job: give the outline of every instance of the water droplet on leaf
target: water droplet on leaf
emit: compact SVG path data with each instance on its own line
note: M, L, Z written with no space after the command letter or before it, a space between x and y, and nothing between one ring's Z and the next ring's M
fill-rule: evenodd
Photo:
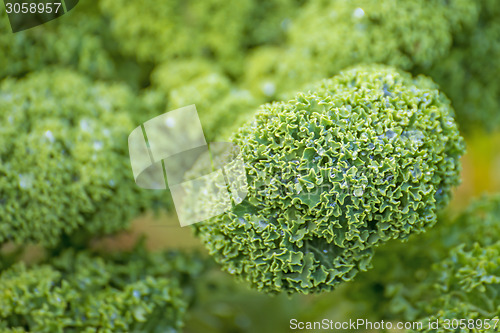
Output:
M363 189L357 188L359 189L355 189L354 191L354 195L357 197L361 197L362 196L364 192Z

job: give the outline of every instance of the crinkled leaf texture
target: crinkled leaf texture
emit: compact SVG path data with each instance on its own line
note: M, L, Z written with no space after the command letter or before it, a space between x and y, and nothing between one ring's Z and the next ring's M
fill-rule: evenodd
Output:
M423 321L422 332L451 332L445 329L445 320L464 319L472 326L455 332L498 332L498 328L487 328L483 321L500 317L500 194L480 198L470 205L462 215L455 219L442 216L436 226L422 234L410 237L408 243L392 242L378 249L374 256L372 271L359 277L356 282L350 285L346 293L354 301L368 305L370 312L380 319L396 321ZM439 320L439 330L430 329L427 322Z
M439 320L441 330L426 329L425 324L422 332L444 332L443 325L445 318L450 320L464 318L468 320L474 320L474 325L456 332L498 332L500 323L500 195L495 195L476 202L449 228L443 230L441 234L448 230L450 241L457 244L443 252L441 261L433 265L430 275L422 284L421 292L412 303L423 313L429 316L423 322ZM492 320L489 328L485 323L485 319ZM497 325L493 327L494 319L498 320Z
M464 152L464 143L459 134L449 102L429 79L422 77L414 79L409 75L384 66L355 67L319 84L310 92L297 94L293 100L263 105L254 120L241 128L235 135L233 141L240 146L246 166L249 188L248 197L232 210L209 221L195 225L198 234L216 260L229 272L250 282L253 287L271 293L311 293L331 290L343 281L349 281L360 271L369 269L373 247L392 239L405 239L412 233L418 233L435 223L437 210L448 203L452 186L459 183L460 157Z
M148 252L145 248L141 247L131 252L125 252L111 255L97 256L88 252L76 252L70 249L42 264L28 267L23 263L18 263L0 273L0 332L6 332L139 332L179 332L182 326L189 296L193 293L194 280L206 268L202 257L172 251L157 253Z
M135 125L126 111L138 106L130 89L123 85L94 82L72 71L59 69L42 71L30 74L21 80L7 79L0 82L0 139L4 144L0 148L0 244L10 240L19 243L34 241L47 245L56 245L63 234L72 234L78 229L91 234L103 234L113 232L127 227L130 220L151 205L154 195L158 196L158 192L141 191L132 179L126 138Z

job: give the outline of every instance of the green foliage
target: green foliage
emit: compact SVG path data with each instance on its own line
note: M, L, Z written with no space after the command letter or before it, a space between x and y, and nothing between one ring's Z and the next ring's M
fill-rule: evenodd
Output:
M214 64L207 60L196 58L187 58L189 59L166 61L156 66L151 75L151 80L154 86L159 90L167 93L174 89L190 83L195 80L203 76L217 73L220 74L220 69Z
M313 62L322 67L316 67L330 74L354 63L363 62L373 63L382 62L405 69L410 69L417 65L427 67L446 54L451 45L454 33L462 27L469 25L477 20L477 5L472 1L453 0L446 4L442 1L434 0L424 2L416 0L404 1L387 0L382 2L369 0L348 1L344 0L334 2L321 0L310 2L304 9L292 28L290 36L291 40L290 44L298 49L305 49L311 56ZM314 18L316 24L307 24Z
M137 65L129 62L114 51L116 42L109 33L106 22L96 8L94 2L83 2L78 6L78 10L73 11L56 20L29 30L12 34L6 12L2 10L0 14L0 46L2 53L0 60L0 78L7 76L19 76L46 66L55 65L62 67L68 67L95 78L101 79L126 78L130 81L140 79L141 71Z
M27 268L24 263L19 263L0 274L0 328L24 332L153 332L178 332L183 325L183 320L194 279L205 269L204 263L196 256L173 252L149 253L141 246L132 251L115 255L99 256L86 252L76 252L68 250L46 263Z
M450 198L451 187L459 183L459 158L464 152L464 143L458 132L449 102L428 78L421 77L414 79L389 67L373 66L354 68L316 86L315 90L302 94L287 102L277 102L262 106L253 121L244 126L235 134L233 142L241 148L248 178L249 192L243 203L209 222L195 225L198 234L216 260L225 270L250 282L253 287L271 293L311 293L331 290L343 281L349 281L360 271L366 270L370 265L372 248L391 239L405 239L412 233L418 233L435 223L437 210L445 206Z
M3 125L0 131L1 141L7 143L0 147L0 189L1 205L0 244L11 240L17 243L33 241L48 245L55 245L63 234L74 233L77 229L81 232L105 234L126 228L130 219L151 206L153 201L158 200L158 193L143 191L136 186L131 175L130 163L126 144L128 135L135 126L125 111L133 110L137 102L131 91L122 85L108 85L88 80L77 74L65 70L53 71L39 71L19 80L7 79L2 82L0 88L0 118Z
M421 319L424 323L424 332L444 332L444 331L426 330L428 321L439 320L441 330L445 319L489 319L500 318L500 241L498 236L500 232L500 195L493 195L476 201L460 216L455 221L444 218L433 228L422 235L414 236L406 243L391 243L377 250L373 261L374 269L368 274L359 276L348 294L359 297L362 302L372 302L368 310L379 314L379 318L391 318L399 320L412 320ZM464 330L459 332L497 332L486 328L475 330Z
M430 315L430 319L437 319L442 323L444 319L455 319L459 318L489 320L497 318L500 322L500 238L500 196L496 195L474 203L449 229L443 227L441 233L437 233L432 237L449 232L448 239L454 239L456 245L443 251L441 261L433 265L428 277L419 287L420 293L413 301L416 307L425 314ZM484 327L474 330L464 329L460 332L498 332L498 327L485 328ZM435 330L423 330L427 332L435 332Z
M96 2L83 2L61 19L12 35L5 12L0 10L0 140L0 244L40 242L49 256L36 266L15 262L25 247L17 245L15 253L0 252L0 332L160 332L179 331L188 305L194 318L188 327L192 332L279 331L292 312L313 319L322 306L331 312L331 296L336 300L335 316L350 316L343 295L348 295L381 319L423 321L450 319L491 319L500 316L500 222L500 196L477 201L456 221L442 216L434 228L437 212L448 204L452 186L457 184L464 144L457 131L449 97L461 129L466 133L477 128L492 130L500 129L500 29L498 0L342 0L144 1L103 0ZM334 290L345 280L343 293L328 294L322 299L299 295L293 301L284 296L272 298L227 282L231 276L221 272L201 277L205 264L198 257L171 253L150 253L143 248L114 255L89 252L89 237L126 229L131 218L151 207L166 207L167 192L141 190L133 183L126 141L131 129L161 113L195 103L208 141L227 140L230 136L242 148L251 192L240 206L208 222L195 225L195 231L224 270L269 294L306 294ZM262 106L253 121L239 128L261 103L283 100ZM313 83L358 64L364 64L318 84ZM356 274L373 267L368 274Z
M500 69L500 51L498 13L498 5L490 1L479 0L473 1L461 0L443 1L439 0L423 1L372 0L338 1L313 0L306 3L291 25L285 47L261 47L250 54L246 64L245 81L256 95L263 94L271 98L282 97L283 93L303 88L309 83L337 73L344 68L357 64L385 63L418 74L422 73L433 78L450 98L457 113L457 119L464 130L469 131L477 127L490 130L498 129L500 122L497 110L500 106L498 76Z
M470 329L462 329L461 332L497 332L500 319L500 240L494 244L486 247L476 243L472 246L461 245L451 250L448 258L444 259L441 263L433 267L432 276L434 285L429 285L432 291L432 296L426 295L418 300L418 306L433 315L426 320L439 320L441 329L437 330L429 329L421 330L425 332L445 332L444 319L452 320L463 318L473 320L472 327L466 326ZM496 328L494 321L490 322L489 328L484 322L477 324L477 320L483 321L486 319L490 320L497 319ZM474 331L469 328L478 327Z
M476 127L492 131L500 129L500 116L498 110L500 106L500 84L498 78L500 71L500 23L498 19L500 12L497 4L480 1L484 4L477 24L457 38L448 56L438 62L431 68L425 72L432 76L442 87L444 92L452 99L457 113L457 119L466 131Z
M214 269L203 275L203 279L197 282L196 302L189 309L189 317L185 322L185 332L194 332L216 333L225 332L254 333L272 333L286 331L286 322L292 318L313 312L318 306L317 299L308 298L302 294L292 298L287 295L271 296L249 288L245 285L238 283L231 275L221 271L217 266ZM326 298L332 296L325 293Z
M281 27L282 20L294 14L298 7L299 1L285 1L281 0L265 1L246 0L242 1L201 0L186 2L182 1L154 2L156 1L137 2L105 0L101 2L101 8L110 17L112 30L117 38L123 41L123 50L139 59L160 63L162 61L188 57L205 58L217 63L226 71L233 75L241 75L241 67L247 49L263 43L277 43L282 37L283 31Z
M250 110L255 109L259 103L248 91L234 88L228 78L218 73L211 73L197 78L186 84L171 90L169 96L169 102L168 107L171 110L192 104L196 105L200 119L206 138L209 142L214 140L223 133L229 133L228 128L233 129L235 123L238 124L242 122L238 119L248 114Z
M446 56L452 44L454 33L477 22L478 5L471 1L455 0L446 2L437 0L425 1L412 0L408 1L387 0L383 1L364 0L346 1L313 0L306 3L297 17L291 25L286 50L278 50L272 51L255 63L248 75L254 76L273 63L275 68L267 70L272 72L272 78L263 77L264 81L271 79L278 93L301 88L304 84L330 76L349 66L361 63L382 63L395 66L405 70L411 70L418 66L427 68Z
M164 94L168 105L168 110L173 110L188 105L195 104L208 142L227 138L258 106L263 100L253 96L249 91L237 86L214 65L201 59L166 62L156 67L152 74L153 89L158 92Z

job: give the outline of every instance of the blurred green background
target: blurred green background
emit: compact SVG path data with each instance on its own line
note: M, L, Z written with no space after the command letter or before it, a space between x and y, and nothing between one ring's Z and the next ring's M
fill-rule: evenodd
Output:
M119 109L137 125L168 110L195 103L208 140L226 140L238 126L251 117L260 104L284 98L320 79L330 77L346 67L360 63L383 63L396 66L415 75L424 74L434 79L451 100L467 145L467 153L462 158L462 183L454 192L453 199L444 216L457 216L474 199L485 193L500 192L500 34L500 9L495 0L404 1L400 0L337 0L333 1L305 0L258 0L226 1L220 0L166 1L84 0L73 10L59 19L29 30L12 34L3 7L0 13L0 80L6 82L2 89L6 91L37 72L49 79L60 69L83 76L89 85L118 86L124 89L116 98ZM212 264L195 282L198 286L185 319L185 332L290 332L289 320L312 321L326 318L339 321L361 318L377 320L377 314L366 304L349 294L359 289L357 280L331 293L315 296L273 297L250 290ZM102 234L91 230L86 241L72 243L71 235L63 247L90 248L104 253L130 250L143 235L149 251L176 249L206 253L189 228L180 228L167 191L153 194L137 190L131 196L143 196L142 205L125 217L135 216L132 220ZM42 261L53 253L37 240L17 243L7 239L0 243L3 254L21 253L17 259L32 264ZM3 184L2 195L17 191ZM123 150L127 142L119 141L119 145ZM103 96L111 95L104 90Z

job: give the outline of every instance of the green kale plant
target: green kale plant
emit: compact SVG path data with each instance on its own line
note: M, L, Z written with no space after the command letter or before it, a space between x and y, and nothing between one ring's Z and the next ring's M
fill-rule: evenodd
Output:
M256 95L262 94L272 99L282 96L288 92L304 89L304 85L334 74L347 67L358 64L385 63L416 74L425 74L437 82L452 101L460 126L467 132L477 129L497 130L500 125L497 109L500 104L497 78L500 67L498 28L498 5L493 1L478 0L472 1L455 0L447 1L434 0L430 1L359 0L351 1L346 0L334 1L313 0L307 2L293 21L287 33L287 41L283 47L264 46L249 55L244 81Z
M457 111L457 119L465 130L477 129L482 130L494 131L500 129L500 117L498 111L500 104L500 87L498 76L500 69L500 23L498 19L500 12L498 2L482 0L477 2L481 4L478 21L475 25L465 30L463 34L456 38L449 54L429 69L422 71L431 76L442 86L443 91L451 98Z
M228 128L232 129L234 122L238 124L244 122L240 119L250 114L250 110L256 108L259 104L257 99L253 97L249 91L236 88L232 85L229 79L218 73L212 73L192 80L191 82L171 90L168 96L168 106L171 110L195 103L207 142L211 142L224 135L229 136Z
M467 319L467 325L473 325L457 332L497 332L492 321L489 329L483 320L500 319L500 225L500 195L487 196L475 201L456 219L442 217L437 225L423 234L410 237L409 241L404 243L392 243L378 249L373 261L374 269L368 274L360 275L357 281L351 285L347 293L362 302L370 302L368 310L378 314L379 318L410 321L421 320L423 324L423 332L445 332L445 319ZM429 329L428 322L439 321L439 330Z
M449 202L452 186L459 184L460 158L464 151L464 143L455 124L453 111L448 100L427 77L415 78L389 67L369 66L350 69L316 86L316 90L297 94L292 100L263 105L253 120L239 129L232 141L241 148L248 179L248 195L240 205L208 222L195 225L197 234L224 270L248 281L255 288L271 293L311 293L331 290L342 282L352 280L357 273L370 267L373 248L391 239L406 239L411 233L419 233L436 223L436 212Z
M158 63L184 58L191 58L209 59L234 76L241 75L241 70L247 50L255 46L266 43L277 43L282 40L283 33L282 20L293 15L297 12L300 1L286 1L282 0L264 1L247 0L235 2L217 0L184 2L180 1L159 2L149 1L140 3L104 0L100 4L102 11L110 17L112 31L118 39L124 42L120 45L125 53L133 55L138 59Z
M384 63L409 71L419 65L425 69L447 55L452 44L454 35L465 27L471 26L477 21L479 5L473 1L452 0L447 3L437 0L423 2L418 0L402 1L386 0L382 1L362 0L349 1L345 0L335 1L313 0L307 2L292 24L287 36L286 48L263 51L257 56L262 61L255 61L247 74L256 78L260 75L264 75L263 79L272 82L276 85L276 93L299 88L306 83L336 74L344 68L360 63Z
M94 82L74 72L63 70L47 70L31 74L22 79L5 79L0 85L0 120L3 125L0 132L1 141L7 143L0 147L0 199L0 244L10 241L20 244L28 242L39 242L44 245L57 245L63 235L69 235L74 233L105 234L120 230L128 226L131 219L160 199L158 193L141 191L130 176L130 163L126 145L128 133L136 126L126 112L138 103L130 89L123 85Z
M68 27L66 15L59 19L40 26L35 29L28 30L17 33L12 33L6 11L2 10L0 14L0 46L2 50L2 56L0 60L0 77L23 75L30 71L34 71L44 66L53 65L65 65L96 77L105 78L111 76L115 64L109 51L105 49L106 38L104 32L105 24L98 15L90 10L93 6L86 4L82 4L76 16L72 13L66 14L74 20ZM64 29L60 28L60 20L64 20ZM38 48L43 48L44 52L32 52ZM87 15L81 15L80 9Z
M147 85L150 67L147 63L141 63L129 56L118 52L118 47L121 43L114 38L106 18L99 10L97 2L79 2L77 10L73 10L57 19L31 29L12 34L5 10L0 12L0 48L2 52L0 59L0 79L9 76L20 77L47 67L67 68L78 72L95 80L118 81L125 82L135 90Z
M188 303L193 296L193 282L206 267L205 263L196 256L170 251L158 253L150 253L142 246L138 246L133 251L106 255L87 252L78 252L67 250L46 262L28 268L22 261L0 273L0 331L5 332L121 332L178 332L181 328Z

